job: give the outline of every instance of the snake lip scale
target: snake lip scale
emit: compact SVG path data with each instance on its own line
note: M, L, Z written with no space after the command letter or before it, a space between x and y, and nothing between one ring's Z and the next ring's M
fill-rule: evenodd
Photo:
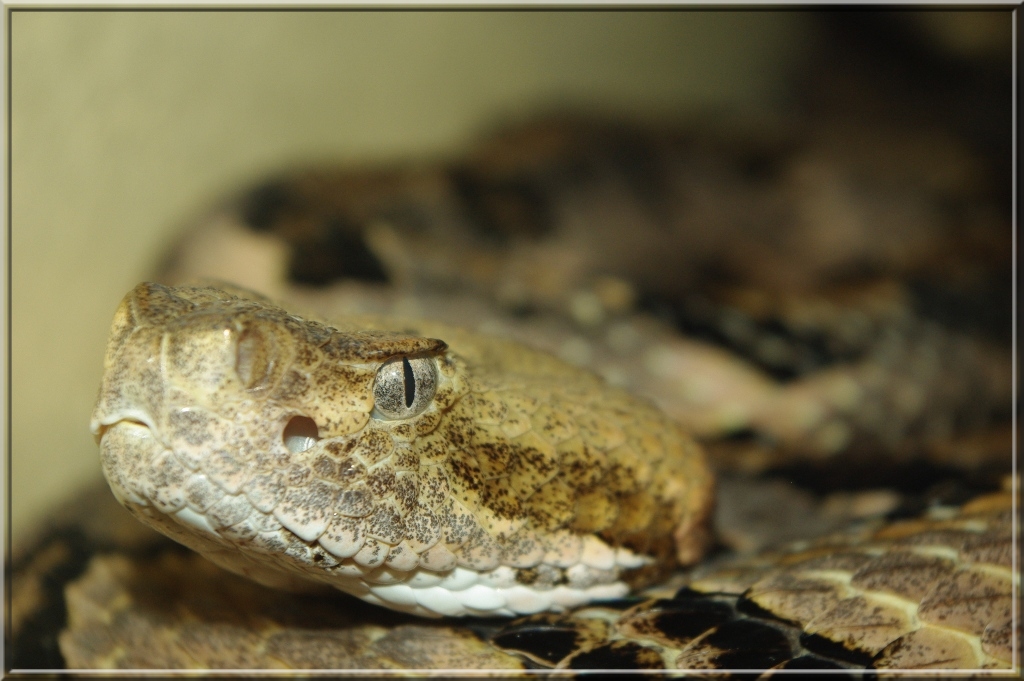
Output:
M324 583L386 607L425 616L512 615L565 610L599 599L616 598L666 575L678 563L694 562L704 550L713 479L701 450L677 425L652 406L554 358L506 341L447 327L391 331L387 320L349 320L336 326L294 315L247 291L143 283L127 295L115 317L105 360L105 373L91 426L101 446L103 470L115 495L136 517L226 568L267 585L300 591Z

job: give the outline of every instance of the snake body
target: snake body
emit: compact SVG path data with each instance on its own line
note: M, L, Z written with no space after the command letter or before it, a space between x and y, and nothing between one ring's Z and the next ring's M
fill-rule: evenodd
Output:
M570 608L598 598L618 597L702 555L712 495L712 477L700 448L679 427L652 406L554 358L509 342L443 327L429 330L445 340L363 319L333 327L294 315L265 301L216 289L141 284L127 296L115 318L92 427L101 445L104 471L116 496L139 518L225 567L266 584L293 588L303 579L331 584L369 601L422 615L523 614ZM404 373L394 385L386 382L388 366Z
M1009 471L1011 367L1000 295L1010 269L1008 233L988 189L936 173L929 134L814 122L781 145L698 135L650 135L627 126L597 126L569 119L513 131L453 162L368 170L321 169L278 176L221 205L170 254L155 284L142 284L126 297L114 320L94 423L110 488L133 515L226 568L268 585L317 594L290 594L236 577L149 535L141 542L110 509L78 509L13 570L20 636L31 639L43 611L29 607L51 585L53 666L141 668L741 668L1012 668L1016 665L1013 485L981 498L929 486L954 475L972 494ZM697 559L707 542L712 479L702 450L719 473L716 551L693 571L670 571ZM178 285L197 276L235 281L317 315L293 312L239 288ZM863 504L872 485L924 497L920 505ZM109 518L106 534L81 533L87 518ZM852 155L829 146L837 139L875 151ZM951 168L969 167L971 155L960 149ZM438 614L522 617L437 619ZM392 609L358 603L330 586ZM754 527L775 531L751 540Z

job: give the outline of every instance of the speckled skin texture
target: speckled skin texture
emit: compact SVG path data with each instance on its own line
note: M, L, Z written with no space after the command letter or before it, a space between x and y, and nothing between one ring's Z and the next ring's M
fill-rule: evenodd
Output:
M552 357L503 340L431 324L397 330L385 320L359 319L335 326L299 317L242 291L141 284L126 297L115 317L105 361L105 375L91 425L101 444L104 471L116 496L140 519L230 569L270 585L296 588L306 581L325 582L374 602L420 614L510 614L571 607L598 597L619 595L701 555L712 494L712 478L699 447L656 408ZM437 363L437 389L429 407L410 419L390 421L374 417L373 387L377 370L386 359L427 355ZM312 418L320 438L310 449L294 452L285 447L284 431L294 417ZM451 591L463 592L457 605L445 600Z

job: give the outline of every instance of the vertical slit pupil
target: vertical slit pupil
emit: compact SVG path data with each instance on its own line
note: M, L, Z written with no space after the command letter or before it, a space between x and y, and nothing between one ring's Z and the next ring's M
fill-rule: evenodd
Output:
M407 357L403 357L402 361L404 378L405 404L407 408L411 408L415 397L415 379L411 365Z

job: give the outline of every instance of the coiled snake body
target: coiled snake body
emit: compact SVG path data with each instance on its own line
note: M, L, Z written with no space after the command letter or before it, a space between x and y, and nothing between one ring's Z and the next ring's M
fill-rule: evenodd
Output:
M762 149L776 172L750 178L747 153L717 139L696 143L558 120L499 137L472 157L446 166L298 173L258 186L205 220L169 258L157 284L141 284L126 297L115 318L93 422L110 488L132 514L231 571L292 592L334 586L389 610L341 596L273 591L145 539L134 545L120 523L79 535L85 513L74 509L73 533L31 555L16 572L16 591L28 603L59 555L79 555L76 577L53 601L68 620L58 642L70 667L740 669L834 668L1011 669L1016 658L1013 478L977 497L969 484L879 506L856 491L900 478L891 467L927 460L962 470L1009 472L1009 361L1004 342L948 312L988 310L1008 268L1003 232L943 223L922 227L950 199L948 186L921 180L912 196L835 163L821 148ZM711 541L712 465L721 471L717 554L691 572L672 572L699 559ZM177 284L210 275L286 299L295 313L245 289ZM783 470L783 492L761 498L746 477L767 470ZM793 505L793 478L846 494ZM735 530L759 523L770 537L753 541ZM844 486L849 468L880 481ZM960 203L988 205L968 193Z

